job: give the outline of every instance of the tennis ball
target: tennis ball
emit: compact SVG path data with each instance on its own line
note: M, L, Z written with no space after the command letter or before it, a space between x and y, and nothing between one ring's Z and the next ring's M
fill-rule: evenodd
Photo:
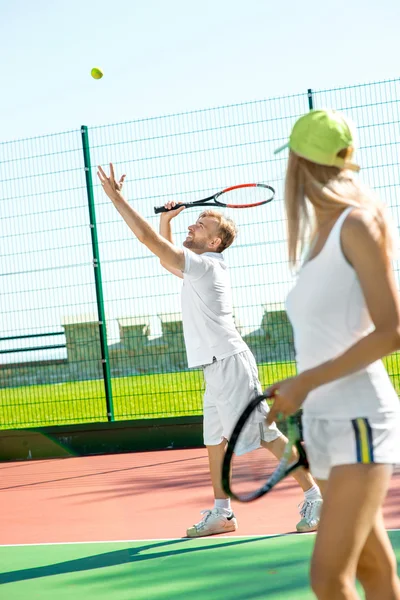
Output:
M95 79L101 79L103 76L103 72L100 68L96 67L91 69L91 76Z

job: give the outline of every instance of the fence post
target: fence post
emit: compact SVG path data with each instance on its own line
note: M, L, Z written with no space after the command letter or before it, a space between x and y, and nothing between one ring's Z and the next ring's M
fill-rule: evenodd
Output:
M307 93L308 95L309 110L312 110L314 108L313 103L313 94L312 89L308 89Z
M103 290L101 273L99 249L97 233L95 209L92 178L88 131L87 126L81 126L83 152L84 156L85 173L91 233L93 261L96 293L99 327L103 377L104 381L108 421L114 421L114 415L109 357L108 350Z

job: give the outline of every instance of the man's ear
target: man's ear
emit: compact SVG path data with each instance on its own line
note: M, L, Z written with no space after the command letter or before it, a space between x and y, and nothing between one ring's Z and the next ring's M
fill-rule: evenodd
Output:
M222 239L218 237L216 237L211 241L209 245L211 246L213 250L217 250L220 245L221 245L222 241Z

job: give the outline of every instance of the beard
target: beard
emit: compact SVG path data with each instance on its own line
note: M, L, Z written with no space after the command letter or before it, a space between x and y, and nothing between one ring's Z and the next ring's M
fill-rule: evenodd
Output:
M184 247L193 251L200 251L204 252L205 250L206 245L204 241L197 241L192 238L190 239L186 239L182 242Z

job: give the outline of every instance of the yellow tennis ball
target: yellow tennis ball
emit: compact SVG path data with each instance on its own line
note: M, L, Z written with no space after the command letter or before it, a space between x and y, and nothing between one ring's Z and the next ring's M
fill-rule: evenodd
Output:
M101 79L103 76L103 72L100 68L96 67L91 69L91 76L95 79Z

